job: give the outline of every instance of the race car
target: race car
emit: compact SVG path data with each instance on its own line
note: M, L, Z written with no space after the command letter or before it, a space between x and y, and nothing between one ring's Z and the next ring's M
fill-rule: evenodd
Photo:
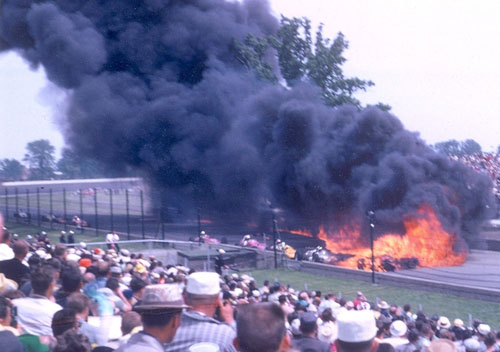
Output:
M328 250L324 248L321 246L317 246L317 247L310 249L306 249L306 251L300 254L301 255L297 258L300 260L310 261L314 262L323 263L330 263L337 260L336 256Z
M276 250L283 253L290 259L296 259L297 254L297 250L283 241L282 241L278 239L276 242ZM274 250L274 246L270 246L268 250Z
M206 234L205 231L201 231L199 236L189 238L189 241L194 242L212 244L219 244L222 242L221 241L215 238L213 238Z
M253 238L252 237L250 234L247 234L240 240L239 245L243 247L250 248L255 248L260 250L264 250L266 249L266 245Z

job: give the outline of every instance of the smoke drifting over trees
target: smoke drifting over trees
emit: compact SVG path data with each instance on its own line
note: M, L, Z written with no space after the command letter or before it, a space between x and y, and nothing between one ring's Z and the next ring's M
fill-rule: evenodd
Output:
M235 58L233 41L243 41L249 33L259 38L277 32L279 23L270 13L268 4L263 1L228 2L221 0L162 1L156 0L105 1L73 0L34 1L24 0L4 0L1 4L0 44L4 50L17 50L34 66L43 65L50 80L69 91L70 100L64 133L67 142L77 152L97 158L112 168L121 169L131 166L142 170L154 184L192 205L200 206L216 215L253 220L266 200L286 211L286 216L316 224L332 222L345 215L363 216L367 210L375 210L381 229L400 229L403 216L416 211L423 203L431 205L448 231L459 233L470 242L480 223L494 207L490 180L434 152L417 135L406 130L394 115L370 107L361 111L349 106L333 108L324 105L319 90L305 81L289 89L259 79Z

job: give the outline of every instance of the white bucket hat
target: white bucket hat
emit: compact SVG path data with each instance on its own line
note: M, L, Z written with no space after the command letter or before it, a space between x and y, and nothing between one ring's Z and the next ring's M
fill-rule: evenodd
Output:
M337 319L338 333L337 339L346 342L359 342L368 341L374 338L377 331L375 319L373 313L368 310L356 311L350 310L352 311L346 311L338 315Z

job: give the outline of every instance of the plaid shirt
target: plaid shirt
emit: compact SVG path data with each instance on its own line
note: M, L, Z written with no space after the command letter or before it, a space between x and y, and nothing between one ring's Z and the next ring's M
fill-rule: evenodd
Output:
M172 342L166 345L165 352L186 352L190 346L197 343L205 342L209 342L217 344L221 352L237 352L232 342L236 336L235 329L228 325L220 322L216 320L198 312L184 312L181 317L181 323Z

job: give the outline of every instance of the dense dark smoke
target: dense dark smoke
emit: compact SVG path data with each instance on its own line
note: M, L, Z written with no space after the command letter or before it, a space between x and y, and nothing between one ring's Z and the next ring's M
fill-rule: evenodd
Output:
M4 50L17 50L35 67L42 65L51 81L68 90L70 99L64 129L66 141L76 151L99 159L116 170L131 166L144 172L155 186L167 191L167 199L181 199L212 214L253 221L268 201L285 211L286 216L308 224L335 223L342 219L363 216L367 210L375 210L380 229L401 229L404 215L414 212L423 204L429 204L435 209L446 229L460 234L471 242L480 223L494 209L489 179L434 153L416 134L407 131L396 117L373 108L358 111L352 107L330 108L323 105L315 88L305 83L290 90L258 80L235 60L232 43L242 40L249 33L259 36L275 33L278 24L265 1L228 2L223 0L71 0L34 1L24 0L3 0L1 7L0 44Z

